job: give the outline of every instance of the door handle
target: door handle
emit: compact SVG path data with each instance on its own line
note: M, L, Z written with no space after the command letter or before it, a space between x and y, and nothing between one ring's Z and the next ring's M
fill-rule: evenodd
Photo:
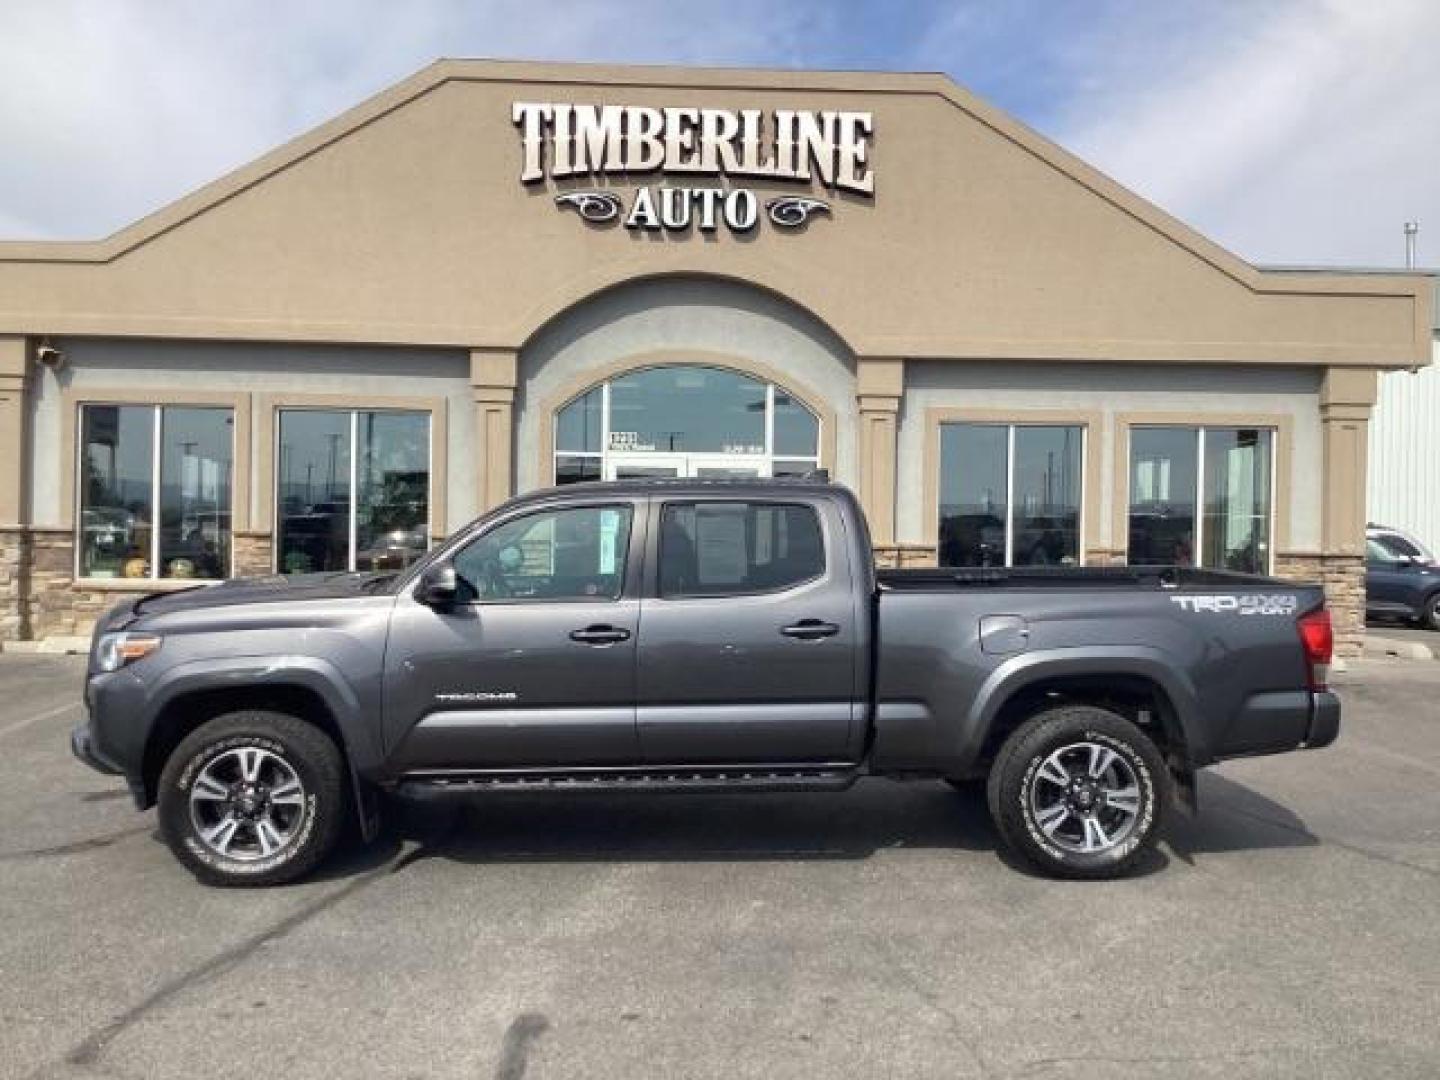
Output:
M836 624L827 622L817 619L810 618L801 620L794 624L780 628L780 633L785 636L805 640L816 640L837 634L841 628Z
M568 635L571 640L580 643L590 645L605 645L617 643L629 639L631 635L629 630L605 624L598 624L572 631Z

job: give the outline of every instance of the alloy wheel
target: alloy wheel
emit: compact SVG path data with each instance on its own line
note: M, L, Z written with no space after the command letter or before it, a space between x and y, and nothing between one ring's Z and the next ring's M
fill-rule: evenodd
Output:
M294 767L280 755L258 746L243 746L224 751L210 760L195 778L189 793L190 817L196 835L207 848L225 858L243 862L251 862L272 857L292 843L300 831L307 813L306 791Z
M1133 765L1112 747L1089 741L1067 744L1049 754L1034 775L1028 795L1032 819L1047 839L1062 849L1079 854L1097 854L1114 848L1133 834L1140 816L1142 793Z

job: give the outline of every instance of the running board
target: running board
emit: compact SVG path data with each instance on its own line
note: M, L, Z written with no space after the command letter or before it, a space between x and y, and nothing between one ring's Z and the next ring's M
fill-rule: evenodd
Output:
M719 793L743 791L839 791L850 787L861 775L858 766L836 763L811 765L776 765L610 768L469 770L420 770L401 775L395 786L401 792L418 789L427 790L527 792L641 791L655 793Z

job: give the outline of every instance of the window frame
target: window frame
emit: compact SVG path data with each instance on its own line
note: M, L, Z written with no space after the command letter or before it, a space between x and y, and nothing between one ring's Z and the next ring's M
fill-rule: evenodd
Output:
M236 564L236 539L248 530L250 409L248 395L98 389L65 392L63 444L65 448L61 503L72 545L72 581L90 588L155 592L215 583L233 578ZM163 423L159 414L166 408L228 410L231 419L230 542L223 578L180 578L159 576L162 447ZM85 409L90 408L137 408L151 410L151 537L148 559L151 573L141 578L99 577L82 573L83 544L81 536L83 530Z
M941 425L948 423L1052 427L1059 426L1078 426L1083 429L1079 534L1079 566L1088 565L1097 560L1103 563L1110 552L1099 542L1098 526L1102 520L1105 488L1103 443L1106 433L1106 414L1099 409L1073 408L1055 409L1016 407L979 408L946 406L932 406L924 409L921 525L925 542L938 564L940 515ZM905 469L903 424L898 468Z
M795 498L757 498L736 495L732 497L688 497L669 499L656 499L653 504L654 540L651 548L651 569L647 575L646 597L651 599L668 602L681 602L699 600L720 600L776 596L811 586L828 578L833 564L831 539L826 524L826 515L817 503ZM666 594L660 588L660 570L663 557L663 540L665 513L670 507L697 506L724 505L795 507L808 511L814 518L821 543L822 564L818 573L785 585L765 589L736 592Z
M776 462L805 463L813 470L823 468L833 455L828 453L827 437L833 429L833 420L813 401L770 372L738 367L731 363L679 353L671 358L647 362L606 372L598 378L561 398L547 413L547 438L542 450L547 456L546 476L550 485L557 485L561 458L597 462L601 481L614 452L611 447L611 387L614 382L649 370L672 368L706 368L749 379L762 385L765 390L764 452L758 455L726 454L722 451L674 451L675 454L702 454L707 456L763 459L764 476L772 475ZM560 414L597 389L601 392L600 416L601 420L600 447L599 451L566 451L559 448ZM775 449L775 415L777 391L785 394L813 418L816 424L815 451L809 455L781 454ZM658 450L654 454L672 453Z
M507 606L514 605L617 604L631 599L637 535L641 536L641 551L645 550L643 544L643 532L645 521L645 504L621 498L590 502L568 502L526 506L503 518L486 523L485 527L466 534L442 552L438 559L453 564L460 553L507 525L535 516L590 510L616 509L630 513L630 525L627 535L618 591L612 596L548 597L509 597L458 601L457 606L470 607ZM423 586L423 571L415 576L412 595Z
M428 552L432 553L446 544L445 521L449 480L448 461L449 436L445 397L346 395L342 393L260 393L254 397L259 419L259 433L255 443L261 448L256 479L256 491L260 492L255 528L269 540L269 570L279 574L279 414L293 409L308 412L423 412L429 419L428 465L429 477ZM347 555L347 567L354 562Z
M1119 535L1124 544L1123 551L1126 564L1130 562L1130 520L1133 506L1131 476L1134 457L1132 433L1136 430L1171 429L1191 432L1195 437L1195 500L1193 506L1195 524L1192 565L1197 569L1225 569L1206 566L1204 562L1206 478L1206 432L1252 430L1268 432L1270 437L1268 504L1266 516L1268 539L1265 566L1254 573L1270 576L1274 574L1281 543L1281 479L1288 475L1288 428L1279 417L1262 420L1254 418L1233 419L1224 415L1202 422L1147 418L1128 419L1125 424L1125 436L1121 450L1123 457L1119 462L1123 498L1117 499L1117 519L1122 523ZM1287 471L1281 469L1282 445L1285 449Z
M1015 462L1016 432L1022 428L1075 428L1080 431L1081 441L1078 475L1081 487L1077 501L1076 566L1086 566L1088 557L1088 539L1093 509L1091 502L1097 481L1093 471L1097 458L1092 449L1093 432L1100 426L1090 414L1038 412L1031 413L931 410L930 430L934 436L927 455L931 464L926 470L927 493L928 542L935 544L935 560L939 566L943 456L943 428L948 425L1005 428L1005 476L1006 482L1005 555L1003 569L1013 568L1015 532Z

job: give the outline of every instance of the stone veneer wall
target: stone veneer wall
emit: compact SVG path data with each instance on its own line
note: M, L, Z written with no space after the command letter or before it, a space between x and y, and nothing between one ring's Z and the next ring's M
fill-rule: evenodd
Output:
M273 572L272 559L272 535L267 532L246 532L236 532L232 539L233 576L238 577L265 576Z
M900 544L876 545L874 549L876 564L880 569L906 569L936 566L936 548L926 545Z
M0 530L0 642L25 639L28 635L28 570L30 559L30 537L27 529L9 528Z
M30 529L31 558L28 604L28 637L38 640L53 637L88 636L97 618L123 598L112 591L77 587L74 583L74 540L70 529Z
M1363 558L1359 556L1295 554L1277 555L1275 572L1278 577L1322 584L1333 623L1336 657L1357 658L1362 652L1365 630L1365 570Z
M131 594L130 590L77 586L73 575L74 559L73 535L69 529L17 528L0 529L0 641L41 640L47 638L89 636L98 617ZM234 538L234 572L236 576L264 575L271 572L271 537L269 533L238 533Z

